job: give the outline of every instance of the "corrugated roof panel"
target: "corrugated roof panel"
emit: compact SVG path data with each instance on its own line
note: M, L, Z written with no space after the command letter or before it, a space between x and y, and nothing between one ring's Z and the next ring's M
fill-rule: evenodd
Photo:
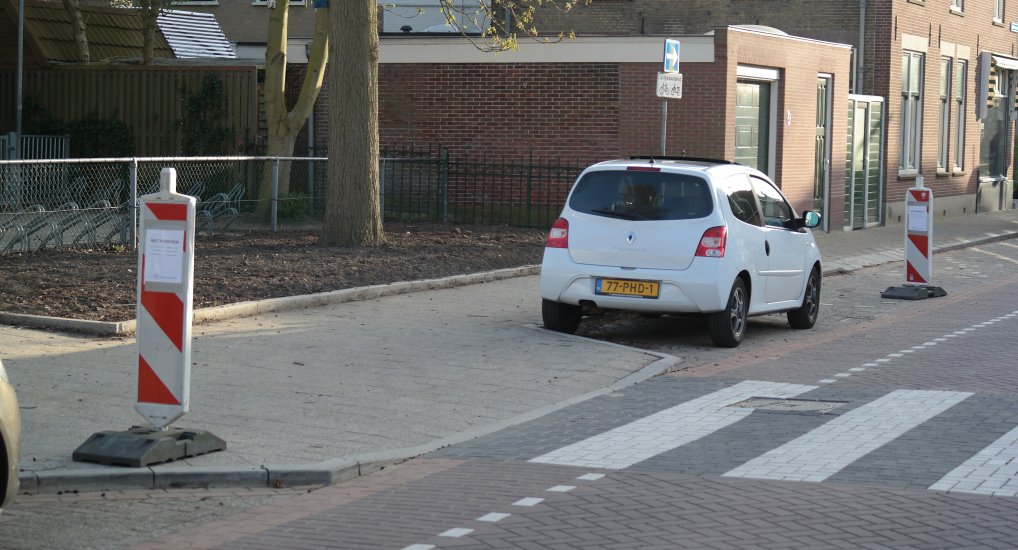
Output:
M177 58L201 58L205 57L222 58L237 58L232 46L226 38L214 15L210 13L203 13L178 10L168 10L160 13L158 20L159 27Z

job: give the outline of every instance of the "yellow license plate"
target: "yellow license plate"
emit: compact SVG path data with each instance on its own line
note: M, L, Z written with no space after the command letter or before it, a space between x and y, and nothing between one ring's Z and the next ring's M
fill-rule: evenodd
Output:
M638 297L652 299L657 299L659 294L659 282L634 280L598 278L595 281L595 293L600 295Z

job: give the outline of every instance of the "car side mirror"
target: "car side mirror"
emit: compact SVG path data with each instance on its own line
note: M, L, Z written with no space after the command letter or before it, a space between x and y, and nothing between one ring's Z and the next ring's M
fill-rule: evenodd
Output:
M808 228L814 228L820 225L821 221L821 216L818 212L812 211L807 211L803 213L802 220L802 226Z

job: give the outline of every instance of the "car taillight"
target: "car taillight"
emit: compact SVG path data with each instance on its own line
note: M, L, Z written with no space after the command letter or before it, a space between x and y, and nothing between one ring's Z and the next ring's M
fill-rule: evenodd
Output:
M727 234L727 228L723 226L709 228L705 231L700 240L696 251L695 256L700 257L705 257L720 258L724 256Z
M568 248L568 221L563 218L558 218L553 224L550 230L546 245L547 248Z

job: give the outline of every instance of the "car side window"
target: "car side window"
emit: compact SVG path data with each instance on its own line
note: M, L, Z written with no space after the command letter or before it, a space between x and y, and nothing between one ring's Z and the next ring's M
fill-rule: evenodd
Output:
M756 177L751 178L761 207L764 225L789 229L793 228L794 211L774 185L769 181Z
M748 177L742 173L731 177L726 180L726 191L732 211L736 218L746 223L757 226L762 225L759 209L757 205L756 195Z

